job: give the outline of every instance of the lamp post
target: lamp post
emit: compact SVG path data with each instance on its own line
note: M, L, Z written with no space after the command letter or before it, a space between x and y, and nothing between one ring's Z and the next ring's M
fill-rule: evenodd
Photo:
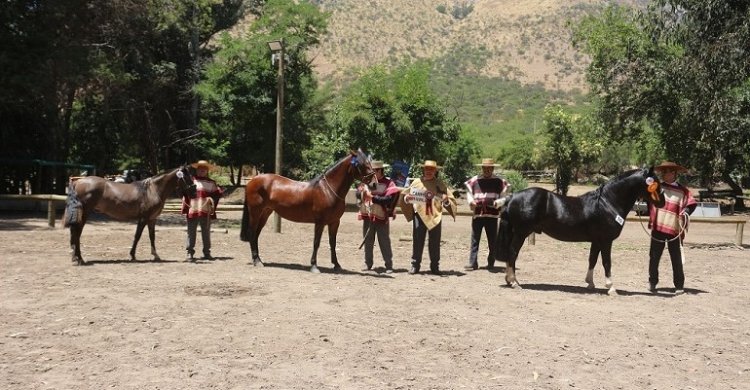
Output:
M277 93L277 111L276 130L275 153L275 173L280 176L282 172L282 133L284 98L284 42L282 38L268 43L269 47L273 53L272 60L275 58L278 62ZM277 234L281 232L281 219L277 211L274 214L274 230Z

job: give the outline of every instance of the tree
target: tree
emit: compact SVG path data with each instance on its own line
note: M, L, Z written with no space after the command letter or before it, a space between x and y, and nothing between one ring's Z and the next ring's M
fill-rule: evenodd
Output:
M310 135L323 127L320 101L316 100L315 93L317 86L307 54L308 50L319 42L319 36L325 32L327 15L308 2L296 2L289 0L270 0L260 9L259 18L243 34L235 36L225 33L219 40L219 49L211 63L207 65L203 80L195 89L203 100L201 128L205 130L206 136L195 144L221 163L238 166L249 163L263 171L273 170L275 154L277 73L275 64L270 62L271 54L267 42L283 38L285 43L285 77L283 143L284 174L298 177L303 169L302 152L310 146Z
M718 175L738 193L742 190L730 174L735 173L750 177L750 111L747 98L750 73L750 2L712 0L658 0L642 13L636 13L623 8L609 8L599 15L584 19L576 29L575 43L593 58L586 74L593 91L603 98L599 114L614 138L636 139L648 129L652 130L664 147L664 157L692 166L707 180Z
M550 106L545 109L544 118L544 131L547 136L547 155L556 171L555 178L555 192L566 196L573 175L573 169L579 165L580 153L576 143L573 129L576 123L579 119L564 112L560 106Z
M460 131L460 126L455 120L447 117L444 104L429 87L430 67L425 63L398 66L392 71L378 65L363 72L358 79L344 91L330 118L334 131L331 136L343 139L347 145L364 146L378 158L386 161L403 160L415 165L426 159L436 160L445 165L445 173L453 184L463 181L473 169L472 163L479 151L476 142Z

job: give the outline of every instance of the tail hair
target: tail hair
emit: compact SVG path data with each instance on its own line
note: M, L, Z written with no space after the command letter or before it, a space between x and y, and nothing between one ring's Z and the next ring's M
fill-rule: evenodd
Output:
M506 209L501 213L501 217L496 242L496 260L506 262L510 260L510 249L513 232L513 227L509 220L509 215Z
M83 214L83 206L78 197L76 192L74 183L70 183L69 189L67 198L65 211L63 217L63 223L64 227L68 227L78 225L82 222Z
M249 222L249 207L247 204L247 199L243 203L243 210L241 224L240 236L240 240L246 242L250 241Z

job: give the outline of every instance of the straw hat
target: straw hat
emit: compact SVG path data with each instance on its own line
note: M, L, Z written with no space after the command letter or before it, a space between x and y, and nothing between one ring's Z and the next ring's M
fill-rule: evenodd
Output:
M191 164L192 167L196 169L203 167L207 169L210 169L214 166L205 160L199 160L198 162Z
M683 173L688 171L688 169L673 162L669 161L663 161L661 164L654 167L654 170L658 171L671 170L675 171L677 173Z
M499 167L500 165L495 163L493 158L483 158L481 163L479 164L475 164L475 166L488 167Z
M371 163L371 168L374 169L383 169L388 167L391 165L383 163L383 161L379 160L373 160Z
M442 167L438 165L437 165L436 161L432 160L425 160L424 165L423 163L423 168L426 168L431 167L437 169L441 169Z

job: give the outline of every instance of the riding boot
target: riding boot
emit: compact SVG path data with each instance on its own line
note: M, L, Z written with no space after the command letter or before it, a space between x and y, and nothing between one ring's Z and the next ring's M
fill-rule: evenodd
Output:
M415 274L419 273L420 269L420 263L413 260L411 263L411 267L409 271L407 272L410 274Z

